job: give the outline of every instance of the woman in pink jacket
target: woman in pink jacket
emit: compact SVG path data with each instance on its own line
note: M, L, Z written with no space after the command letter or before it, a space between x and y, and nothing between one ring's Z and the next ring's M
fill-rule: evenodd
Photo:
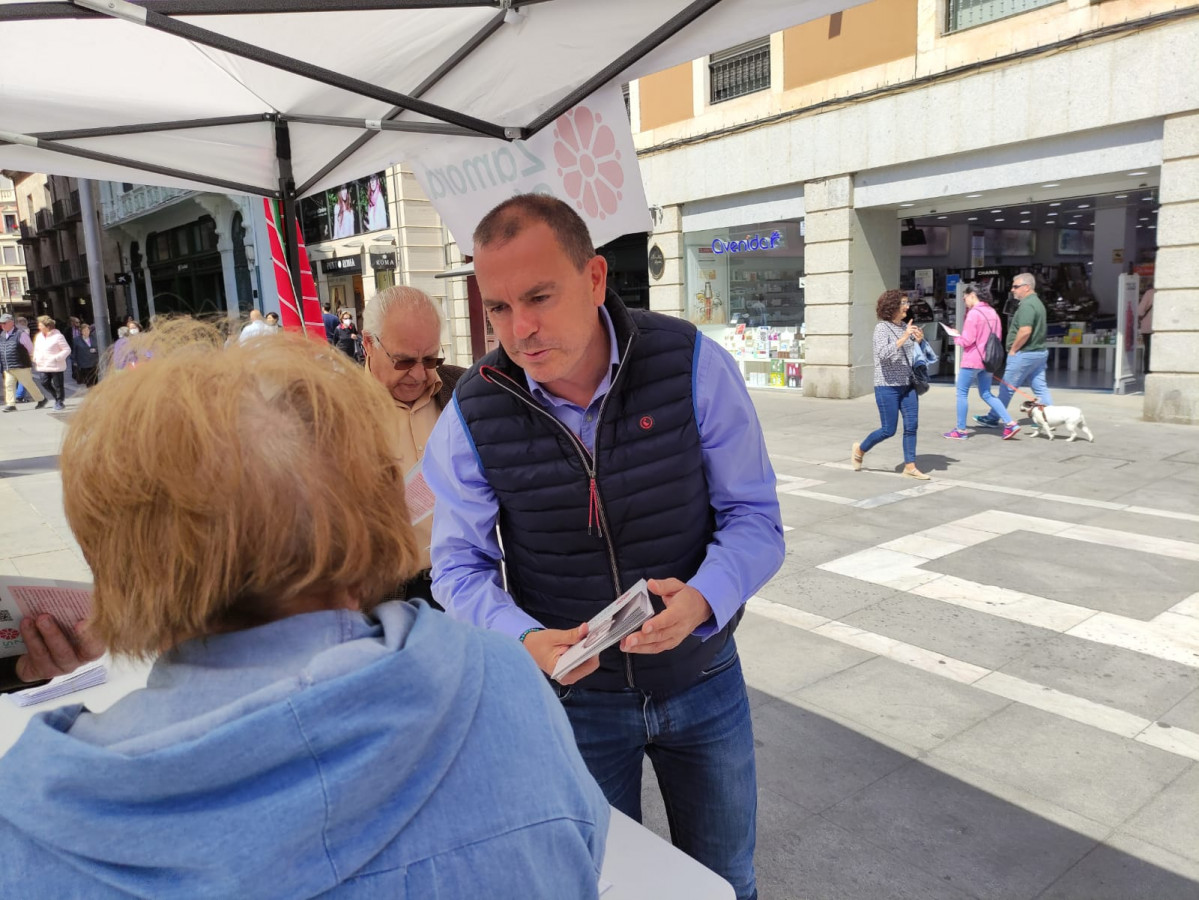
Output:
M65 392L64 383L64 375L67 365L67 360L72 351L69 343L57 328L53 319L44 315L37 318L39 333L34 341L33 360L43 387L54 397L56 410L64 409Z
M990 295L986 288L972 286L964 293L964 301L967 311L961 332L953 341L963 350L956 380L956 428L942 435L949 440L965 440L970 436L966 431L966 418L968 410L968 397L971 387L977 384L979 395L1005 424L1003 440L1014 436L1020 429L1006 409L992 392L992 376L984 367L984 352L989 337L992 333L1002 341L1002 326L997 313L989 304Z

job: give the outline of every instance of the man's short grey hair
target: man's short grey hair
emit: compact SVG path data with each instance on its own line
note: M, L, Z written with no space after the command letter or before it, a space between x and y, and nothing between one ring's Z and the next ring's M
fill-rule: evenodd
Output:
M1025 285L1031 288L1035 289L1036 285L1036 279L1034 275L1030 273L1020 273L1013 280L1013 287L1020 285Z
M363 331L375 335L379 334L388 315L394 310L399 309L410 312L426 311L434 317L440 326L441 318L437 305L429 295L417 288L401 285L397 285L385 289L373 297L366 305L363 318Z

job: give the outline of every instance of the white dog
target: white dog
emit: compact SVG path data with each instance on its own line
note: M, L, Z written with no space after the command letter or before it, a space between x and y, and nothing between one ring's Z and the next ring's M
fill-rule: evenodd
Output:
M1039 430L1044 432L1050 441L1055 437L1053 429L1056 426L1065 426L1070 433L1069 441L1073 441L1078 437L1080 432L1092 443L1094 438L1086 423L1082 411L1076 407L1068 406L1046 406L1033 399L1022 403L1021 410L1030 417Z

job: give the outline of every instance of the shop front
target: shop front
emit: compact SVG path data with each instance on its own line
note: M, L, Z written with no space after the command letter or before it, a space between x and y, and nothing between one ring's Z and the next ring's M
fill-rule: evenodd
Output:
M374 274L375 294L395 285L395 272L397 267L396 252L394 248L379 248L371 247L369 254L369 262Z
M361 254L350 256L340 256L320 260L320 270L324 284L322 300L330 303L335 314L339 315L344 309L354 312L356 322L361 322L364 305L364 297Z
M792 219L693 231L684 233L685 295L684 316L725 347L736 358L749 385L798 388L801 383L804 324L804 219Z
M1032 272L1047 312L1050 385L1113 389L1117 344L1125 340L1125 325L1117 315L1123 276L1136 275L1138 295L1152 285L1158 201L1156 189L1143 186L1135 190L1004 205L901 220L899 225L901 270L899 286L910 295L915 322L926 326L939 321L956 328L964 315L958 285L976 283L987 288L1006 328L1018 304L1010 292L1015 275ZM942 359L939 375L953 377L952 347L937 326L924 329Z
M645 233L639 232L625 235L597 248L596 253L604 257L608 265L608 288L618 295L627 308L649 309L649 274Z
M156 314L221 315L227 312L225 284L221 255L217 248L218 240L214 218L204 215L196 221L164 231L150 233L146 240L146 265L149 270Z

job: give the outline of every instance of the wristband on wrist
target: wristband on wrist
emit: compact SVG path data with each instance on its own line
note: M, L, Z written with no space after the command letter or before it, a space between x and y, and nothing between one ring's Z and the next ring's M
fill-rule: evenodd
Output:
M519 638L519 642L523 644L528 635L534 632L542 631L546 630L542 627L532 627L527 629L521 634Z

